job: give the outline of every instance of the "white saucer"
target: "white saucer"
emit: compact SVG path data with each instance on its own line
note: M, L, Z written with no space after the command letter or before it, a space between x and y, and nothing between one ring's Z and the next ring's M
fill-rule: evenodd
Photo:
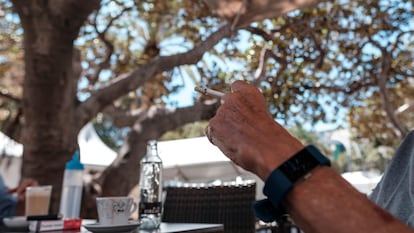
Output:
M3 218L3 222L6 227L11 228L27 228L29 224L26 218L26 216L17 216L13 217L9 217Z
M135 221L129 221L129 223L124 225L102 225L98 223L84 225L85 228L90 231L94 233L107 233L120 232L118 233L125 232L130 232L136 229L137 229L140 224L139 222Z

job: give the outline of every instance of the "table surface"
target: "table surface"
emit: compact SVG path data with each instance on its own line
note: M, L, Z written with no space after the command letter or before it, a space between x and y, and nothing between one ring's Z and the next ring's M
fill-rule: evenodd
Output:
M223 224L218 224L196 223L162 223L159 229L152 231L138 230L140 231L135 230L131 232L148 233L166 233L187 232L195 233L198 232L212 232L216 231L223 230ZM79 230L75 230L55 231L47 231L47 233L87 233L91 232L84 227ZM28 232L27 229L4 229L0 227L0 232L6 233L11 232ZM91 220L84 220L83 225L93 223L97 221Z
M155 231L153 232L161 233L165 233L186 232L194 232L192 233L199 232L205 232L223 230L223 224L216 224L196 223L161 223L161 225L159 231ZM138 232L142 233L146 233L149 231L145 231L141 230Z

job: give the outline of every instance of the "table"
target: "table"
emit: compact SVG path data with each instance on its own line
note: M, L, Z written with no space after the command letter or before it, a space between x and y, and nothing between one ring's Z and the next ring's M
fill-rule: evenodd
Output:
M152 232L161 233L167 233L186 232L190 232L194 233L199 232L214 232L219 231L224 229L224 228L223 224L216 224L196 223L161 223L160 229ZM150 231L146 231L140 230L139 233L147 233Z
M189 232L193 233L202 232L214 232L219 231L224 229L223 224L218 224L196 223L162 223L159 229L152 231L143 231L145 230L134 231L132 232L147 233L168 233ZM45 233L91 233L85 228L83 227L79 230L55 231L49 231ZM4 233L19 232L28 232L28 229L4 229L0 226L0 232ZM83 224L88 224L96 222L95 220L84 220Z
M159 229L158 229L151 231L141 230L137 231L133 231L133 232L146 233L168 233L189 232L193 233L202 232L213 232L220 231L224 229L224 225L223 224L219 224L197 223L168 223L162 222ZM94 223L97 221L93 220L83 220L83 225L86 224ZM91 231L89 231L83 227L79 233L88 233ZM66 231L61 232L66 233ZM76 233L74 232L69 232L72 233Z

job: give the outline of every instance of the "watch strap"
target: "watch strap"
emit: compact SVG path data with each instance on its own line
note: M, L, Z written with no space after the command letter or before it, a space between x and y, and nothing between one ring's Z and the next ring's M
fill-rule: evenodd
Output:
M293 187L296 182L308 174L311 170L320 165L325 165L330 166L330 162L326 157L322 155L316 147L309 145L297 153L272 172L266 180L263 192L268 198L257 202L253 206L257 217L266 222L270 222L283 216L285 212L281 204L282 200ZM271 206L265 207L265 205L269 205L271 202ZM272 216L268 214L272 212Z
M281 206L275 207L269 199L262 199L264 200L260 200L256 201L253 205L253 208L255 216L264 222L272 222L280 218L286 214L286 210Z

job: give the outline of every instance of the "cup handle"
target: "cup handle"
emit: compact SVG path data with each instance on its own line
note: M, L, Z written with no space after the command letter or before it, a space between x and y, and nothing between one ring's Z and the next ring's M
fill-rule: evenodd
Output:
M130 215L137 210L138 206L139 205L135 202L133 202L131 206L132 209L130 210L129 215Z

